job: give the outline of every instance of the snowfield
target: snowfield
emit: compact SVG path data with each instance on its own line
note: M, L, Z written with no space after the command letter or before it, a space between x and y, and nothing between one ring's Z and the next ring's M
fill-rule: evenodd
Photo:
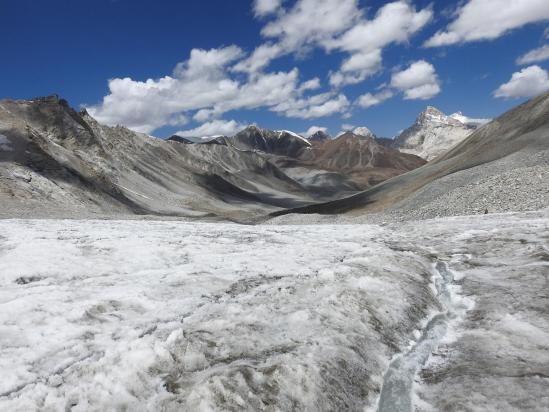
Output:
M113 410L371 410L401 402L398 398L379 403L387 371L401 356L410 367L412 384L396 396L422 410L440 410L451 405L459 410L546 410L549 406L549 295L549 212L450 218L396 225L251 226L163 221L0 220L0 410L21 411L46 410L100 411ZM446 319L427 346L422 334L437 315ZM441 278L442 266L453 276Z

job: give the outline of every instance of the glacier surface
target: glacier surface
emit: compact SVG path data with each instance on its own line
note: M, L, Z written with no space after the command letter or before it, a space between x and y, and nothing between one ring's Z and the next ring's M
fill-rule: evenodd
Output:
M0 220L0 410L40 410L376 410L385 374L392 360L413 348L431 318L445 309L436 288L436 269L443 261L453 273L452 285L448 285L455 299L466 301L467 312L449 323L418 369L405 396L418 408L441 408L440 399L470 408L488 409L492 404L508 410L518 402L543 410L549 403L538 391L549 389L549 335L546 293L538 289L548 281L548 212L451 218L397 225L250 226L169 221ZM470 346L484 338L484 369L471 362ZM500 351L522 359L523 370L507 370ZM517 389L508 394L497 393L500 383ZM490 335L509 345L490 345ZM521 286L521 276L534 287ZM511 294L514 305L506 305Z

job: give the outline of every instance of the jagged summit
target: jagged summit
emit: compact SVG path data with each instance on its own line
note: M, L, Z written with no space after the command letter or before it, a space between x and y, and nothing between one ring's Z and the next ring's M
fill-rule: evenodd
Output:
M308 137L308 140L311 142L318 141L322 141L331 139L331 136L325 132L321 130L319 130L317 131Z
M430 124L439 125L450 125L459 126L464 124L455 118L447 115L438 109L432 106L427 106L425 110L419 114L416 123L422 125Z

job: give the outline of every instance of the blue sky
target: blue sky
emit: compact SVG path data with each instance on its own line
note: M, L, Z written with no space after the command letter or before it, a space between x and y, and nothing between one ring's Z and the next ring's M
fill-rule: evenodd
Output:
M327 128L332 135L349 126L367 126L380 136L392 136L409 125L426 105L433 105L448 113L459 111L473 118L490 118L549 88L549 4L548 0L393 1L323 0L208 0L194 1L96 0L90 3L79 0L0 0L0 33L2 40L0 98L27 98L55 93L67 99L73 107L85 106L99 120L108 124L120 124L164 138L178 131L190 135L229 134L250 123L269 128L305 132L314 126Z

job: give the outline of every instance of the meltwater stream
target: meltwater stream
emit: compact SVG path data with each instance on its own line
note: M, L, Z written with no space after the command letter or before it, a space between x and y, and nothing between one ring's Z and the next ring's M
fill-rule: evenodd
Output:
M439 342L446 332L449 320L452 316L452 298L448 287L453 281L453 277L445 263L439 261L436 265L437 276L435 280L437 295L442 307L442 311L432 317L423 330L419 339L409 351L397 356L390 364L385 376L378 404L378 412L405 412L412 411L412 387L416 373L426 362L431 354L436 348Z

